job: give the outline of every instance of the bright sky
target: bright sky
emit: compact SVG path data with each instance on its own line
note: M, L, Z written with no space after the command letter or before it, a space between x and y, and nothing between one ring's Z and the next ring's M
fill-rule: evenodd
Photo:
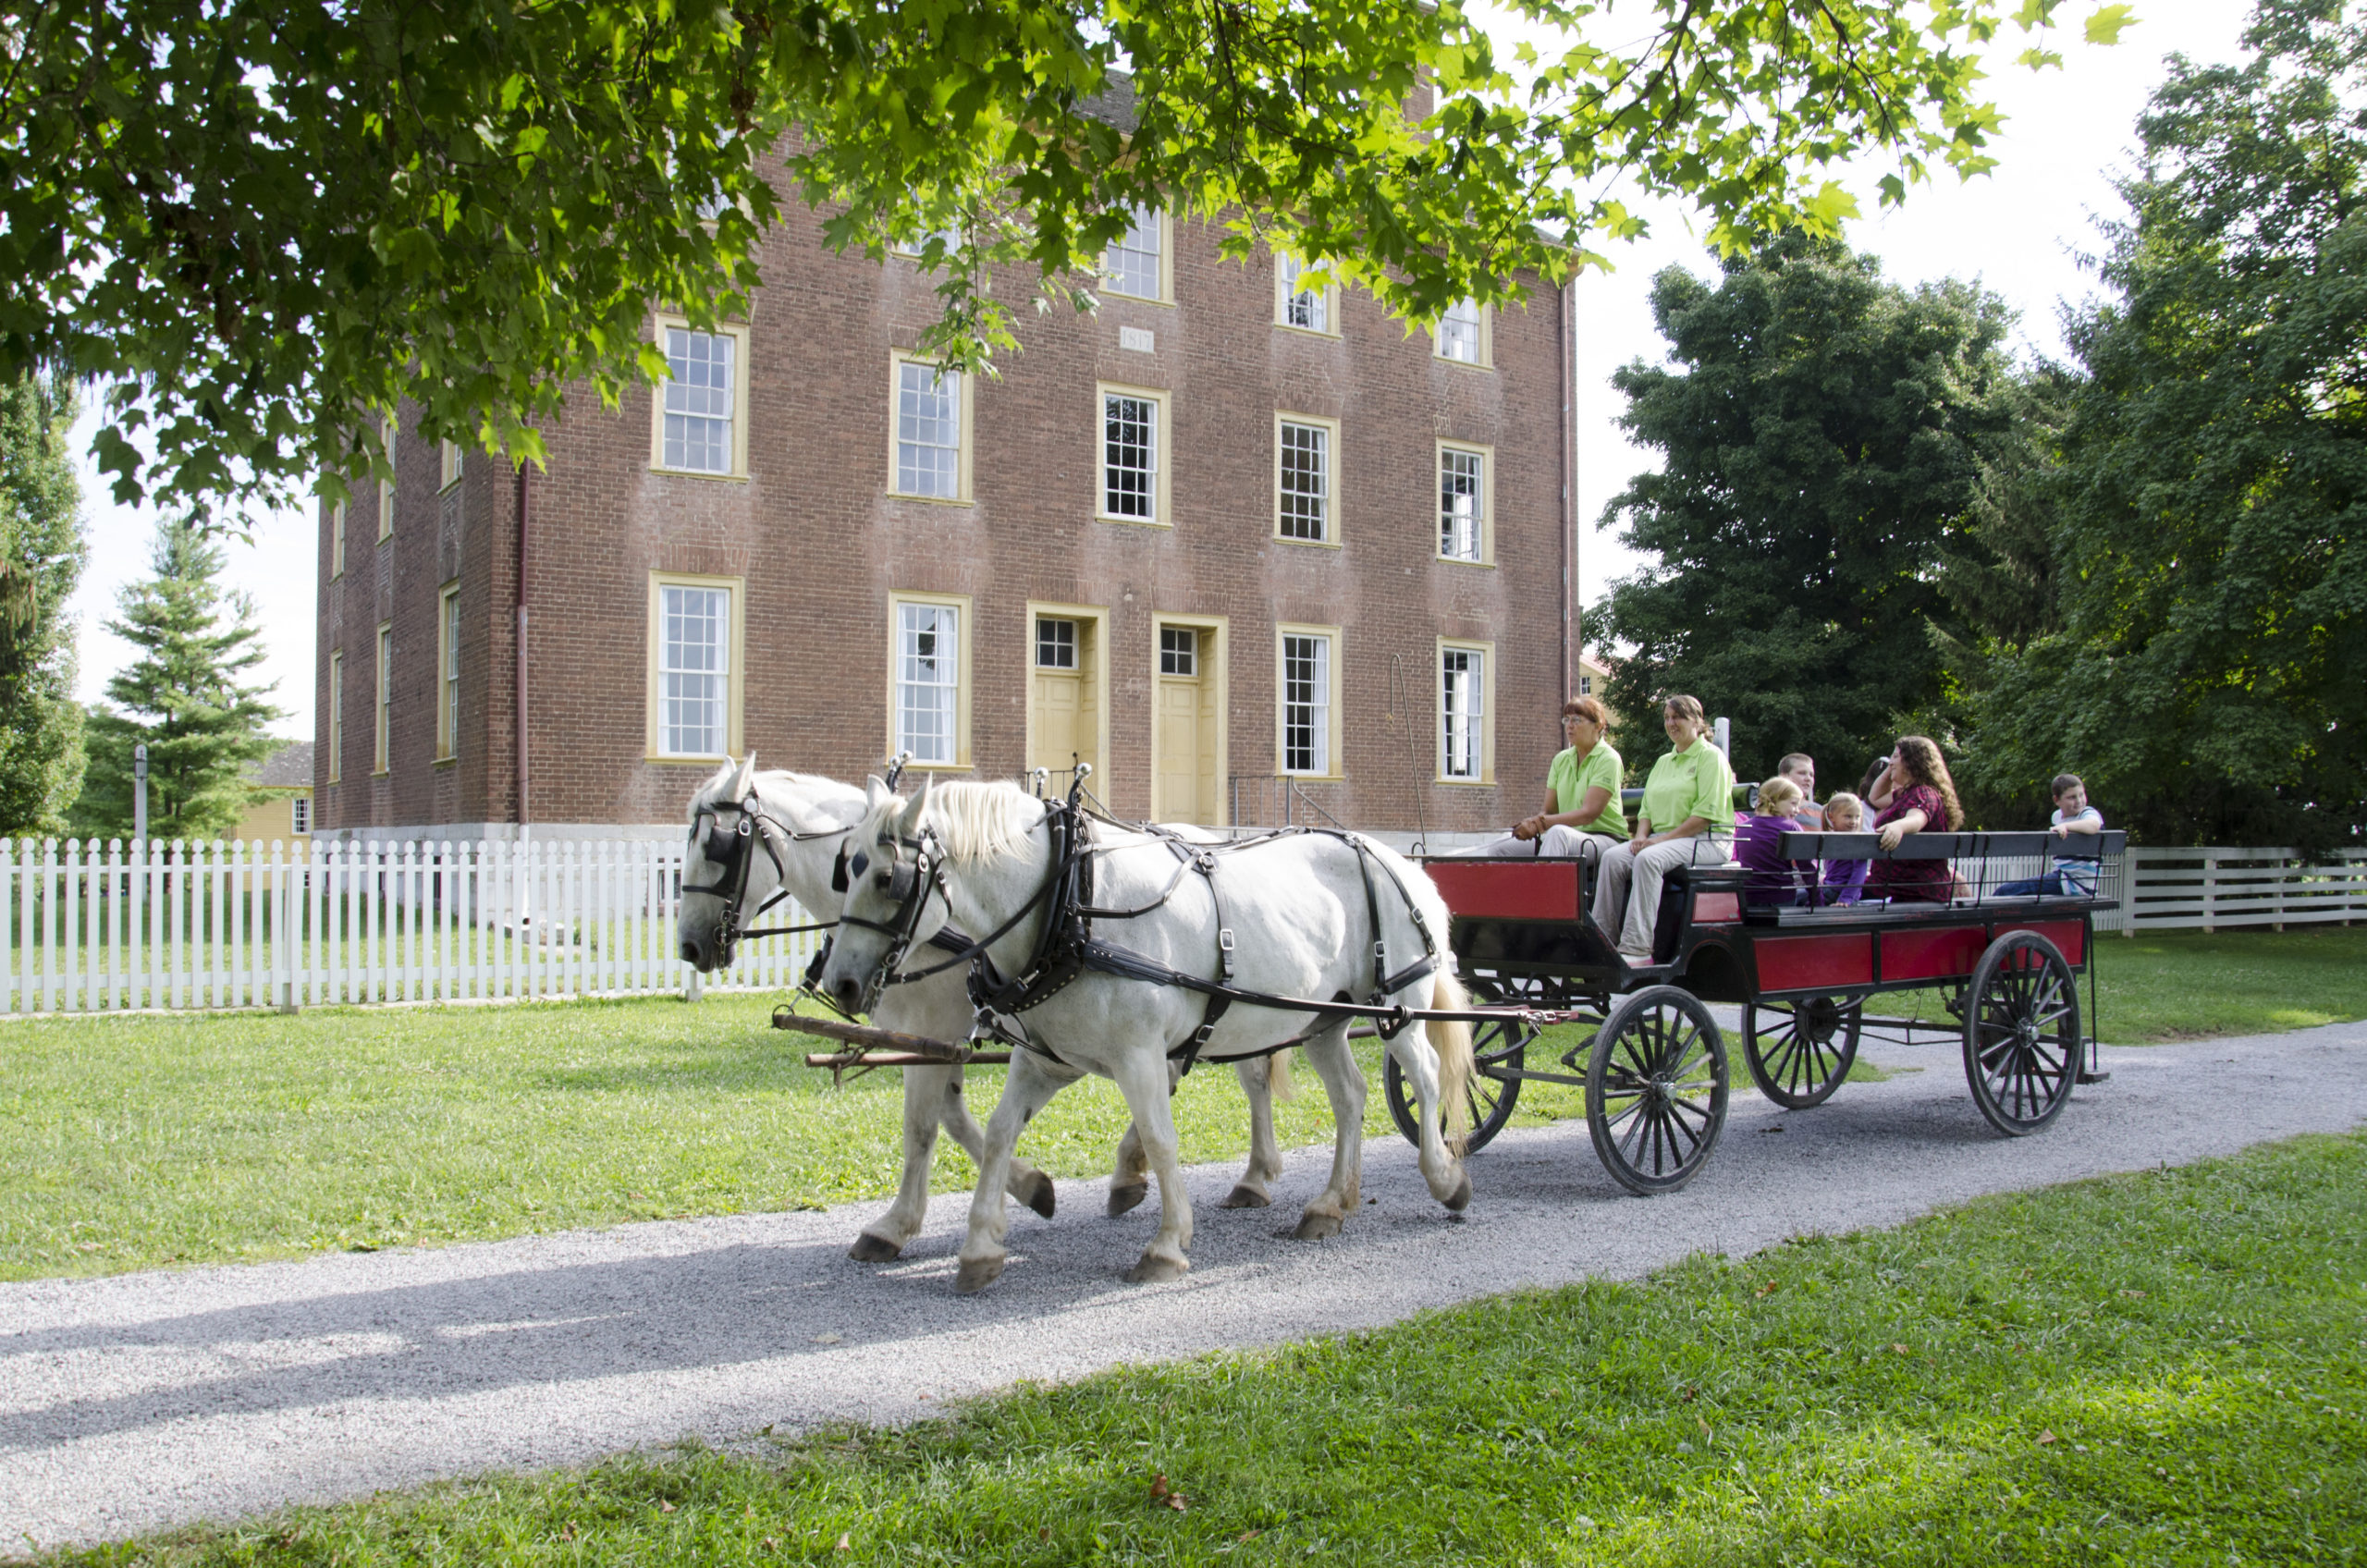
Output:
M2137 0L2138 19L2111 49L2077 43L2087 0L2067 0L2063 68L2035 75L2007 63L2022 43L2014 32L1992 80L2006 124L1991 146L2001 166L1967 185L1949 176L1911 191L1905 208L1851 225L1849 242L1881 256L1890 277L1905 282L1972 275L2020 312L2017 347L2026 356L2063 354L2058 306L2093 288L2077 256L2096 248L2093 216L2120 214L2108 180L2129 163L2135 120L2170 53L2213 62L2234 60L2248 6L2234 0ZM1715 261L1690 237L1681 210L1649 210L1653 237L1611 251L1617 270L1578 283L1577 420L1583 602L1589 603L1637 561L1595 524L1606 502L1655 459L1629 445L1614 424L1622 401L1608 384L1614 369L1637 358L1656 361L1662 350L1647 307L1651 275L1670 263L1712 274ZM310 510L252 517L253 544L231 544L226 579L256 599L270 655L263 675L278 682L276 700L288 713L276 730L298 739L312 736L317 533ZM73 610L80 620L80 697L98 701L107 678L129 657L127 645L103 630L121 586L147 574L153 514L114 505L85 455L85 495L93 552ZM86 412L76 444L85 454L96 420ZM1857 182L1864 208L1873 214L1870 178Z

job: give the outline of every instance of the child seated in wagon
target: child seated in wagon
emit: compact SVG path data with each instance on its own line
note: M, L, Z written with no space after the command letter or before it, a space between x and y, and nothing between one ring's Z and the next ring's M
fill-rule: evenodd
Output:
M2100 812L2088 802L2084 782L2077 776L2066 772L2053 779L2051 790L2054 804L2051 824L2053 868L2040 877L2006 883L1996 889L1996 896L2095 896L2101 863L2096 845L2105 825Z
M1803 902L1816 873L1814 863L1783 858L1779 852L1783 834L1803 830L1797 815L1805 794L1790 778L1779 775L1760 784L1755 810L1740 818L1735 828L1734 860L1750 872L1744 894L1747 902L1763 905L1786 905Z

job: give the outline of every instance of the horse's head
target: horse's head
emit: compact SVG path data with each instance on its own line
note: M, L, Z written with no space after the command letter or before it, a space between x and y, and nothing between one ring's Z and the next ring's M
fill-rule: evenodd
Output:
M820 983L821 991L847 1013L867 1011L909 949L934 936L950 918L943 882L946 851L926 820L935 780L931 778L909 802L898 798L877 777L868 780L868 811L848 840L845 900Z
M681 957L704 974L730 966L747 912L760 906L778 884L780 870L775 853L760 834L754 753L735 767L728 763L692 797L688 840L677 927Z

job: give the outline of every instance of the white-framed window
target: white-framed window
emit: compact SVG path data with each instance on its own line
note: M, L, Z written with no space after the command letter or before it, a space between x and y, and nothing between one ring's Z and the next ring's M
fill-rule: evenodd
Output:
M383 447L389 467L389 473L378 483L379 512L377 540L383 542L391 537L394 531L396 487L393 472L398 446L398 421L392 413L383 419L381 430Z
M1581 674L1578 679L1578 695L1582 697L1593 695L1593 677L1589 674Z
M312 801L309 796L300 794L290 798L290 830L293 835L301 836L306 835L310 832Z
M440 488L448 488L456 484L463 477L464 449L459 442L447 438L439 443Z
M1437 447L1438 482L1437 551L1441 558L1482 564L1491 559L1491 449L1442 442Z
M1036 620L1036 667L1043 669L1073 670L1077 668L1078 651L1077 622L1072 619L1038 616Z
M746 477L748 443L749 330L742 325L721 324L713 331L693 330L683 317L660 315L656 321L656 346L668 363L668 378L653 396L651 467L668 472L727 479Z
M1277 756L1280 773L1335 778L1339 745L1339 633L1336 628L1283 625L1277 628Z
M1106 386L1098 389L1100 408L1099 516L1110 521L1164 525L1167 521L1167 478L1164 450L1168 408L1166 393Z
M1156 206L1136 207L1130 228L1106 251L1101 269L1108 292L1151 300L1163 300L1167 298L1164 213Z
M1489 324L1485 309L1474 300L1466 300L1450 306L1442 312L1434 328L1434 350L1437 357L1462 363L1484 367L1490 363Z
M334 579L342 575L345 570L345 535L349 514L348 502L337 501L332 504L330 510L330 576Z
M968 764L968 599L950 595L896 594L890 601L891 752L909 752L914 766L963 767Z
M438 621L439 695L436 755L440 761L456 756L460 720L460 606L459 583L447 587L440 595Z
M380 624L377 631L376 648L374 757L373 770L375 775L388 772L390 751L392 634L390 622Z
M329 743L327 782L334 785L340 780L342 753L344 749L343 704L344 688L343 657L341 651L332 651L329 660L328 679Z
M729 753L728 714L732 666L733 593L726 587L671 582L659 585L660 614L659 655L661 754L672 756L716 756Z
M1276 430L1277 536L1296 543L1334 544L1333 489L1333 458L1337 423L1293 415L1278 416Z
M1159 668L1161 675L1196 679L1200 672L1198 666L1199 630L1196 627L1162 625L1159 629Z
M891 489L898 495L944 500L965 500L969 493L967 379L957 372L946 371L928 361L899 356L894 359L894 443Z
M1492 782L1492 643L1441 638L1437 656L1439 704L1439 776L1442 781L1467 783Z
M1316 285L1304 282L1306 274L1318 270L1315 265L1285 253L1277 255L1277 324L1318 334L1336 335L1334 289L1329 284Z

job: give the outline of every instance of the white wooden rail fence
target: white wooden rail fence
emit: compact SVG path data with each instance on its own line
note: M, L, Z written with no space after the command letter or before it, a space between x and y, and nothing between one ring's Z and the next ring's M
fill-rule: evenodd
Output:
M255 842L152 843L144 858L118 841L0 840L6 874L6 1013L227 1008L696 992L699 981L680 956L675 924L685 845L678 840L418 841L313 842L308 848ZM703 982L722 988L782 988L797 983L817 940L803 935L742 944L733 967ZM767 924L803 923L786 901L767 913Z
M145 858L120 843L2 839L8 944L1 984L7 1014L696 993L701 984L680 957L675 925L685 846L676 839L313 842L308 849L251 842L152 843ZM2133 849L2127 854L2119 910L2098 917L2100 929L2139 931L2367 921L2367 853L2353 851L2314 864L2276 848ZM803 935L742 944L732 968L703 982L721 989L786 989L803 974L818 937ZM2045 869L2034 860L1960 870L1990 885ZM799 924L810 918L785 902L766 916L767 924Z

